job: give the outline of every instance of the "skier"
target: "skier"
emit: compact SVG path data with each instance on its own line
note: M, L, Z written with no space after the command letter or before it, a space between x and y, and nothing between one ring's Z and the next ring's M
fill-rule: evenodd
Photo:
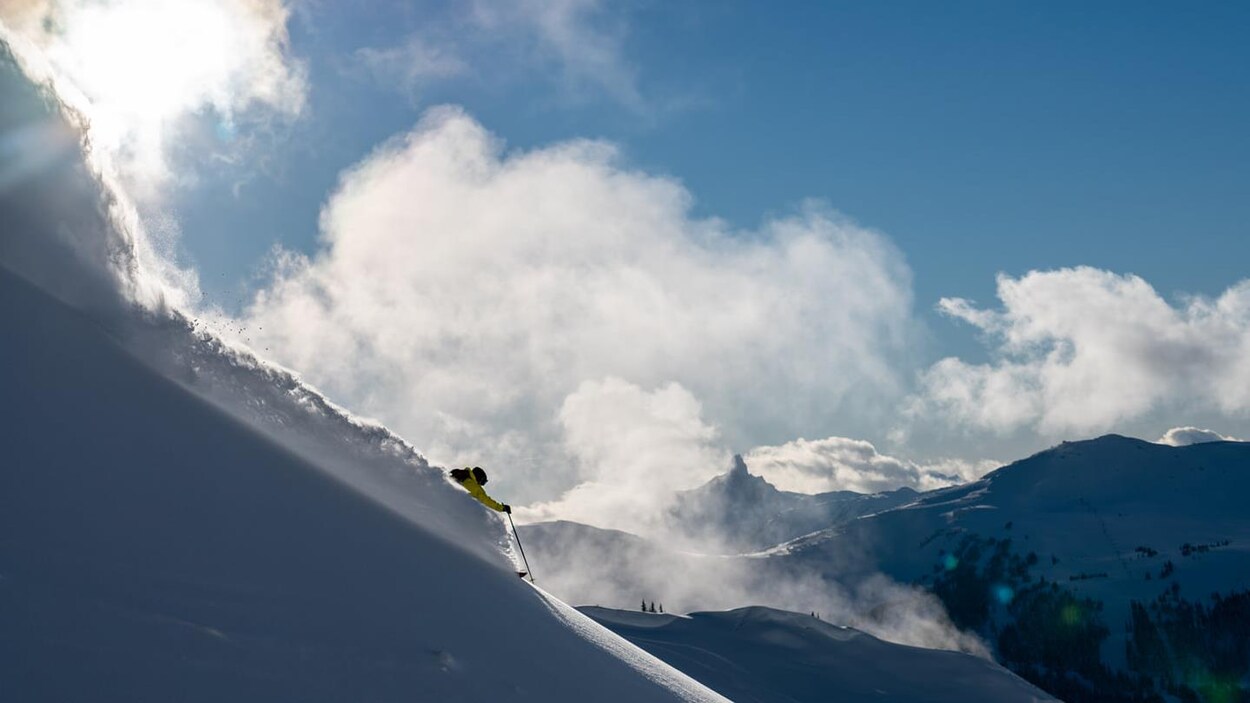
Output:
M510 514L512 510L510 505L497 502L487 495L482 486L488 482L486 472L480 467L466 468L460 469L454 469L450 471L450 476L463 486L477 500L493 510Z
M454 469L450 471L450 476L459 483L477 500L491 509L511 515L512 509L510 505L500 503L488 496L482 487L488 480L486 473L481 467ZM516 570L517 575L523 578L529 574L532 583L534 578L529 573L529 567L522 548L520 544L520 540L513 525L513 533L522 557L525 562L526 570ZM508 520L511 524L511 516Z

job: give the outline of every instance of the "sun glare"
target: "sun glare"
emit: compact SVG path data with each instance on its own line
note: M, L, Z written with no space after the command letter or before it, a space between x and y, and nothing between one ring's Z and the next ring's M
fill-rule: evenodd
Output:
M62 0L44 22L25 27L59 77L67 80L88 101L85 107L93 142L115 153L124 153L129 165L150 176L164 173L164 146L175 123L184 116L212 109L225 126L255 102L288 114L298 113L303 94L300 75L284 62L285 15L280 6L248 0Z
M180 113L204 99L203 92L230 79L232 52L236 52L226 13L214 2L171 2L151 0L86 6L67 16L62 41L51 51L54 60L63 66L101 114L92 117L125 122L115 127L151 127Z

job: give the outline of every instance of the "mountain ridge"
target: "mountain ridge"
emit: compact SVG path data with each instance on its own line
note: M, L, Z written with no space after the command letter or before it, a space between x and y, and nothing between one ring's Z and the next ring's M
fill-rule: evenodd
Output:
M906 487L886 492L863 494L851 491L835 491L816 494L806 494L779 490L761 476L751 474L743 456L735 454L729 471L718 475L699 487L677 493L673 504L665 513L666 524L672 532L683 535L705 550L726 554L758 551L821 529L904 504L915 499L918 493Z

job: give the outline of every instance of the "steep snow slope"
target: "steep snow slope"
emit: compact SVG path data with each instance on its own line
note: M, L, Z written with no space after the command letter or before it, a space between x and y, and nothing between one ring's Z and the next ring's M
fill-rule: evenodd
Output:
M289 374L228 348L139 289L153 290L123 229L124 205L98 183L50 94L28 84L0 42L0 401L0 690L5 700L183 701L368 700L569 700L660 701L724 700L513 575L502 522L450 483L407 444L380 427L352 419Z
M490 561L376 506L296 456L133 360L97 326L5 272L0 274L0 327L13 334L0 349L0 394L6 405L0 454L0 682L13 700L413 700L579 700L587 687L605 687L600 700L712 700L697 684L623 643L515 577L502 553Z
M667 517L675 532L690 537L705 551L710 549L720 553L740 553L756 551L866 515L886 510L915 500L918 494L910 488L870 495L841 491L810 495L777 490L762 477L751 475L743 457L736 455L730 470L696 489L680 492Z
M859 702L893 700L963 703L970 700L990 700L1002 703L1058 700L992 663L966 654L918 648L888 643L853 629L831 625L808 615L759 607L742 608L728 612L695 612L686 617L589 607L579 609L602 624L739 703Z

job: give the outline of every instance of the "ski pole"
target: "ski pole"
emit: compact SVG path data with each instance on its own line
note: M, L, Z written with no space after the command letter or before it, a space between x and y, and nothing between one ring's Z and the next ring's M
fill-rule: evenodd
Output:
M532 572L525 555L521 542L510 513L507 513L509 521L521 555L525 564L528 576L531 583L534 583L534 578Z

